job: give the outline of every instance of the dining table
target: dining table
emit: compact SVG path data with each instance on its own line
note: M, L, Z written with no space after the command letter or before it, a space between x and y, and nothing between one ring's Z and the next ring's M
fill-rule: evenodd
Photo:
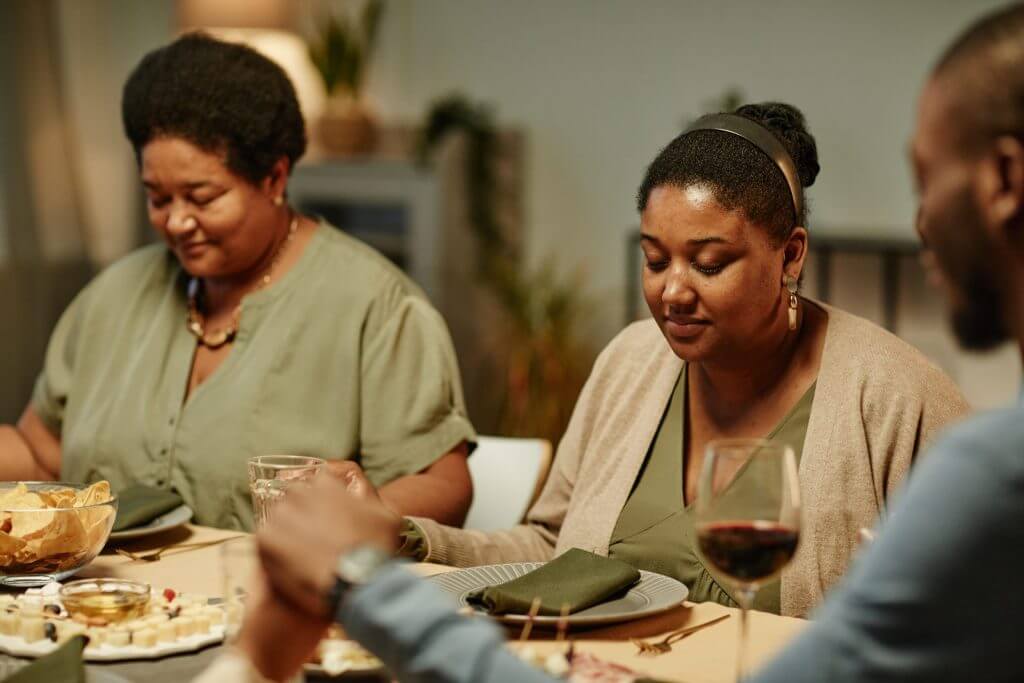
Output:
M510 648L531 648L540 655L566 651L570 640L576 653L587 653L656 680L690 683L730 683L735 680L739 619L738 610L715 604L685 602L660 614L615 624L584 629L571 628L565 635L534 627L526 641L520 640L521 627L507 628ZM123 578L147 582L157 590L169 588L175 591L221 597L224 585L221 546L229 540L248 536L243 532L188 525L108 547L75 578ZM212 662L224 648L220 644L197 652L149 660L86 664L92 682L142 681L149 683L188 681ZM752 669L772 657L807 625L805 620L752 611L748 622L747 665ZM696 631L672 645L670 651L656 655L643 654L633 640L656 641L679 628L707 623L722 616L729 617ZM450 567L422 563L408 566L423 577L454 570ZM381 681L389 678L345 676L338 681ZM0 668L17 667L16 659L0 654ZM156 559L151 555L162 550Z

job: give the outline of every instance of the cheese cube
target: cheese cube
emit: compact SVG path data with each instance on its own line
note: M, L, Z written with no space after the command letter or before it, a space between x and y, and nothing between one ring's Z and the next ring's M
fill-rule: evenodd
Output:
M205 635L211 630L210 617L204 614L199 614L194 617L194 633L198 635Z
M132 632L122 629L115 629L113 630L108 630L106 640L109 645L116 647L127 647L131 642Z
M165 643L174 642L177 637L177 627L173 621L167 621L158 625L156 629L157 639L158 642Z
M132 644L142 648L150 648L156 645L158 637L157 631L153 628L147 627L135 631L131 634Z
M45 639L44 621L42 617L38 616L23 616L20 625L20 634L23 639L30 643Z
M4 635L13 636L18 635L20 626L20 616L16 613L10 613L2 612L0 615L0 634Z

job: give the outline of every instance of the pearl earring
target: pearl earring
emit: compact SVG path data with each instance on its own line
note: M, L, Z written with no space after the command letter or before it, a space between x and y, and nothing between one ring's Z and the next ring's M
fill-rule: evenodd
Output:
M273 200L274 205L279 207L283 205L284 201L283 196L278 195L280 196L276 196Z
M789 330L797 330L797 325L799 301L797 296L798 286L798 282L797 278L786 276L785 280L785 284L789 299L788 306L788 314Z

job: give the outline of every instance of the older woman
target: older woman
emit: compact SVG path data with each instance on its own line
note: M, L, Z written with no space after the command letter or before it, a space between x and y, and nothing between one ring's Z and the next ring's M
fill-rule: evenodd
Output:
M521 527L490 533L453 529L429 520L411 519L404 532L407 553L429 561L460 565L544 560L576 546L684 580L693 600L736 604L727 586L718 583L696 552L692 508L707 443L723 437L762 437L793 446L798 456L805 512L800 550L780 580L760 590L755 608L791 615L803 615L845 571L856 546L859 528L872 527L923 445L945 424L968 410L954 383L916 350L865 320L799 296L797 289L808 252L805 191L818 173L816 146L799 111L782 103L743 106L734 113L706 117L670 143L650 165L638 194L644 259L643 288L653 319L632 324L603 351L577 404L545 488Z
M457 365L444 322L415 285L380 255L327 224L299 214L286 202L289 173L306 148L305 132L294 89L280 67L248 48L193 33L147 55L130 75L123 92L123 122L138 161L150 221L164 243L141 249L102 272L71 304L54 331L34 395L17 426L0 428L0 478L14 479L110 480L115 489L136 483L175 488L205 526L248 528L252 521L245 460L259 454L296 453L336 460L357 459L394 509L458 525L472 497L465 458L474 433L465 413Z

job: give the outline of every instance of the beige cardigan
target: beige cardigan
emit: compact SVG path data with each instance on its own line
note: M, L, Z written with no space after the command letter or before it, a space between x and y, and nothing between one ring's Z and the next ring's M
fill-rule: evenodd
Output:
M804 515L800 549L781 579L781 610L784 615L804 616L843 574L857 545L857 529L874 526L888 499L908 471L913 458L941 427L968 412L967 404L952 380L911 346L866 320L821 304L829 317L824 348L800 465ZM421 518L413 519L427 537L428 561L464 566L515 561L544 561L575 546L606 556L612 532L642 465L683 363L670 349L654 321L646 320L629 325L602 351L579 398L542 493L527 515L526 523L506 531L485 532L456 529Z

